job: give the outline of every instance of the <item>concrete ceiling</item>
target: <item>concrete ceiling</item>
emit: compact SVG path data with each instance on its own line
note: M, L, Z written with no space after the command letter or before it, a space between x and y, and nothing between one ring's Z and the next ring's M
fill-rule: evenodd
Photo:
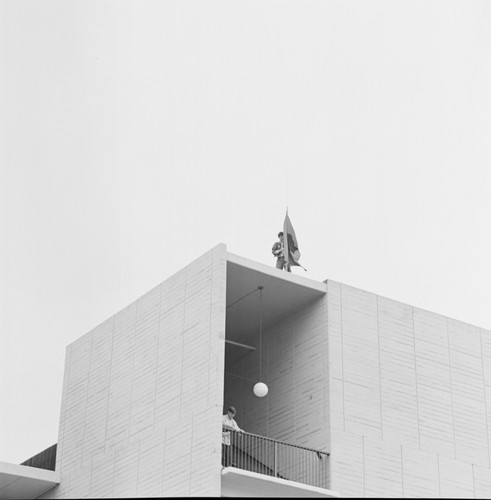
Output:
M268 266L228 253L227 257L226 340L257 347L260 328L263 332L291 314L303 308L310 303L321 298L326 292L326 283L311 280L300 275L279 270L272 266ZM228 344L227 349L227 356L234 356L246 352L242 348ZM264 287L260 292L259 286Z

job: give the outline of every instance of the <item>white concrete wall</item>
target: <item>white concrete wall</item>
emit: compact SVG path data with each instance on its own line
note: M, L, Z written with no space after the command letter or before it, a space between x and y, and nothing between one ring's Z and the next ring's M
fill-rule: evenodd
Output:
M216 496L220 494L221 418L223 395L226 271L226 245L219 245L72 344L67 348L57 456L57 469L61 474L61 485L47 495L51 498L173 496Z
M491 497L490 441L491 377L491 332L473 326L335 282L328 281L328 314L331 433L331 487L343 496L442 497Z

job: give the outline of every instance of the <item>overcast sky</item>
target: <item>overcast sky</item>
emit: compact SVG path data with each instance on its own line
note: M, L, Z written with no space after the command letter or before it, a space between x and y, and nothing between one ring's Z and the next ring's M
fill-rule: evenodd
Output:
M307 272L295 267L292 272L316 280L331 279L489 329L491 320L491 2L466 0L378 1L199 0L193 1L58 1L0 0L0 461L19 463L57 442L65 350L66 346L222 241L230 252L274 267L271 249L288 208Z

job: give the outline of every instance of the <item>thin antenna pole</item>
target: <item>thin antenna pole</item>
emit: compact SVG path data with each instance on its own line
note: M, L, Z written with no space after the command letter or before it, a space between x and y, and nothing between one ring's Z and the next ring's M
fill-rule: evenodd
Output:
M285 168L285 182L286 200L286 205L288 211L288 172L286 166Z

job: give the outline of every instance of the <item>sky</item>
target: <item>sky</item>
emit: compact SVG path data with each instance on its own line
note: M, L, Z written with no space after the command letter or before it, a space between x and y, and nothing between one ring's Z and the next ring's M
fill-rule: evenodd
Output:
M330 279L491 330L491 2L467 0L232 0L128 1L0 0L0 461L19 463L57 442L65 352L68 345L221 242L229 252L274 267L271 249L288 209L307 271L293 267L293 273L315 280Z

